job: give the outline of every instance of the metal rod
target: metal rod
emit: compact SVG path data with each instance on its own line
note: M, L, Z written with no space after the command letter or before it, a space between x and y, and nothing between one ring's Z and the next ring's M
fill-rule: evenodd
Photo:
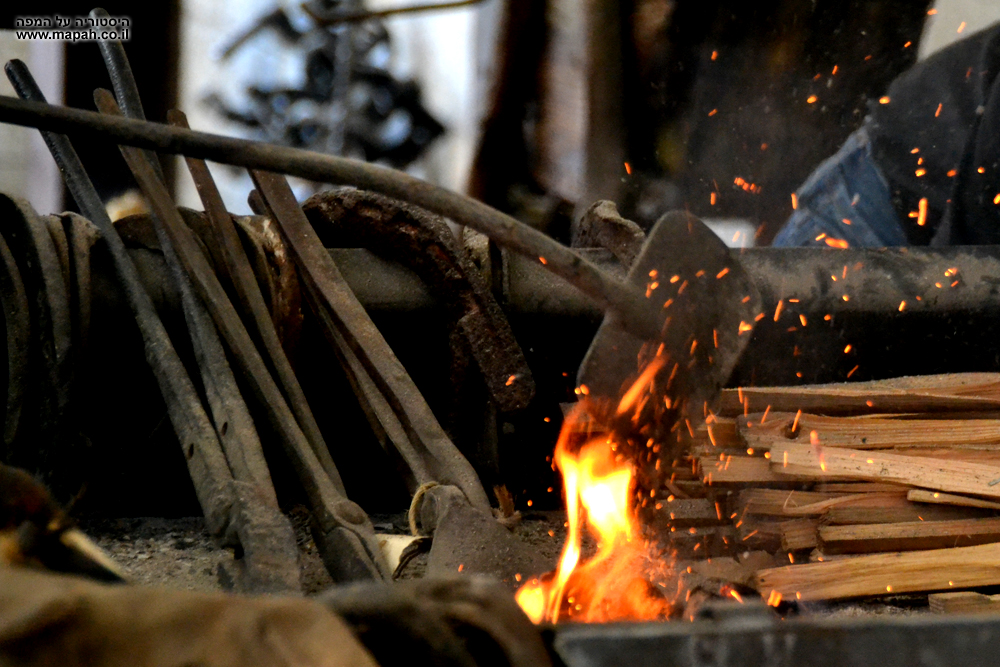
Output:
M644 294L608 276L590 262L544 234L481 202L431 184L399 171L351 159L254 141L244 140L119 117L107 117L87 111L0 96L0 121L63 133L84 132L96 134L122 144L215 161L221 163L276 172L330 184L348 184L409 202L479 231L509 249L533 258L593 298L602 308L617 311L625 329L644 339L657 338L660 332L661 318Z
M338 581L389 577L391 573L378 547L373 528L365 512L345 497L340 476L331 460L329 469L325 468L301 429L213 270L199 247L192 231L185 225L162 183L158 181L142 151L123 145L121 151L150 205L155 217L162 226L194 288L207 308L227 345L238 369L272 424L310 502L319 530L316 536L317 546L330 573ZM102 112L112 114L121 113L109 90L97 89L94 98Z
M213 231L223 266L237 296L232 301L241 308L249 334L255 333L264 359L276 379L298 423L320 461L342 493L346 494L316 420L283 348L247 256L225 205L206 164L200 160L188 158L187 163L209 221L209 228ZM172 126L187 127L186 117L180 110L168 113Z
M140 120L146 120L136 82L128 59L123 46L119 40L101 39L98 44L100 50L113 86L114 93L126 116L132 118ZM155 155L148 155L158 176L162 181L166 182L159 160ZM111 17L103 8L95 8L90 13L90 17L94 19L106 19Z
M69 138L64 135L43 131L42 135L60 170L73 197L83 212L100 229L142 336L147 360L156 378L179 442L185 450L185 457L209 530L216 534L224 534L231 519L230 510L235 501L230 473L218 439L184 366L180 360L129 255ZM17 59L7 62L5 71L18 94L37 101L31 104L44 105L44 97L25 64Z
M237 500L232 507L235 532L243 551L244 567L237 568L241 588L256 592L299 593L301 586L294 532L290 522L281 512L261 443L251 415L238 386L216 327L205 305L196 293L158 216L152 215L157 237L167 265L181 294L182 308L203 386L206 407L211 416L219 441L233 477L233 487ZM144 120L140 97L127 56L119 40L100 40L101 53L118 98L122 102L127 116ZM162 186L164 180L158 157L153 151L141 151L142 158ZM106 17L108 13L98 8L91 11L91 17L98 19Z
M428 11L440 11L465 7L480 4L484 0L460 0L453 2L434 3L369 11L360 11L345 13L332 13L325 15L318 13L307 3L303 3L301 7L318 25L323 26L337 25L343 23L361 22L373 19L385 18L391 16L403 14L410 14Z

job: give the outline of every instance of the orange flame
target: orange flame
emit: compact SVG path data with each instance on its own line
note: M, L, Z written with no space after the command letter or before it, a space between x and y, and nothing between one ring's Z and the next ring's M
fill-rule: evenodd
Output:
M555 572L527 581L517 592L516 601L534 623L564 621L603 622L620 619L653 619L668 615L671 604L650 581L650 546L642 539L640 526L631 500L633 491L633 468L623 457L616 455L610 440L605 437L590 440L576 451L572 451L570 437L576 429L572 426L583 416L583 406L579 404L568 417L556 447L554 461L563 476L568 523L567 539ZM598 543L596 553L588 559L583 558L584 530ZM645 389L655 370L644 374L636 383Z

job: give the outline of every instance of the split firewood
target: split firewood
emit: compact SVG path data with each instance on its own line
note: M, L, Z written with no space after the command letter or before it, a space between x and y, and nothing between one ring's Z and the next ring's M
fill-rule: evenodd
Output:
M773 470L780 473L824 477L841 477L874 481L889 481L949 492L972 494L1000 498L1000 466L880 452L867 452L853 449L788 443L772 450L770 464Z
M742 449L743 446L737 432L736 420L729 418L718 418L708 423L698 426L695 430L694 441L714 448L718 447Z
M1000 573L989 566L1000 554L1000 374L979 373L907 378L857 384L725 390L720 413L696 430L692 450L704 492L696 490L697 482L685 482L687 492L703 501L696 513L710 519L711 501L730 495L715 514L733 523L735 541L729 552L752 546L793 562L789 567L767 568L758 573L758 588L766 597L772 589L786 596L799 592L802 599L830 599L1000 584ZM795 565L802 558L812 563Z
M737 511L741 516L745 514L754 515L783 516L795 515L789 512L803 506L808 506L845 495L841 494L807 491L761 488L748 488L740 491L737 496Z
M978 545L1000 542L1000 518L987 518L950 521L923 521L858 525L832 525L820 526L818 530L819 547L825 554L842 553L860 553L925 550Z
M964 496L921 489L910 489L907 493L907 499L916 502L957 506L970 507L1000 510L1000 502L995 502Z
M763 488L742 490L737 497L737 512L739 516L750 515L786 517L822 517L825 524L886 523L909 521L933 521L967 519L993 516L987 509L923 505L907 500L905 486L896 492L853 493L836 493Z
M806 414L771 412L765 421L759 413L736 419L736 429L742 444L755 450L767 451L776 443L808 440L812 431L816 432L819 440L825 445L867 450L903 447L914 448L931 447L995 449L1000 446L1000 419L913 419L834 417Z
M853 415L879 413L986 411L1000 410L1000 374L984 373L961 373L901 378L860 383L813 385L793 387L755 387L723 390L718 411L719 416L733 417L751 412L760 412L770 405L771 411L795 413L799 409L806 413L833 415Z
M740 513L790 517L821 516L833 507L899 507L908 505L905 488L897 492L863 493L832 493L770 489L748 489L740 492L738 499Z
M756 574L756 588L767 598L774 590L786 599L823 600L987 586L1000 584L1000 543L976 546L908 552L897 552L862 556L762 570Z
M686 569L695 579L693 583L700 583L697 579L704 581L710 579L718 581L743 585L752 585L756 571L762 568L755 568L750 564L740 562L731 557L717 557L703 560L693 561L688 564ZM773 558L770 563L773 567Z
M754 520L743 520L735 525L737 541L735 545L738 549L751 550L762 550L773 554L781 550L781 521Z
M722 585L727 584L742 587L753 587L756 573L760 570L775 567L778 563L774 556L764 551L750 551L741 554L739 558L727 557L716 557L691 561L679 561L677 567L680 590L687 589L689 595L694 595L698 590L719 591Z
M657 512L654 524L662 522L678 528L685 527L715 525L728 521L728 516L724 515L720 504L707 498L700 498L684 499L676 498L671 501L664 501L658 505L662 508Z
M995 512L986 509L951 506L938 506L909 502L898 506L837 506L829 508L822 516L824 524L836 525L891 523L912 522L917 521L932 522L979 518L989 518L995 516Z
M859 558L865 556L865 554L826 554L817 547L812 550L809 555L807 560L811 563L824 562L828 562L836 560L846 560Z
M768 459L762 457L740 456L723 456L722 460L717 456L703 456L698 459L702 482L708 485L731 483L763 483L786 482L820 480L822 476L811 474L807 472L803 474L789 474L773 467Z
M866 493L889 492L907 491L910 487L889 482L834 482L830 483L823 483L816 485L814 491L836 493Z
M995 613L1000 612L1000 595L988 595L971 591L939 593L930 595L928 599L930 611L936 613L977 613L990 612Z
M818 544L818 536L819 520L811 518L802 518L785 521L780 524L780 531L782 550L790 552L816 548Z
M880 450L890 453L929 459L940 459L952 461L962 461L972 463L978 463L1000 467L1000 449L989 450L958 448L945 447L931 448L926 447L912 448L899 447L891 450Z

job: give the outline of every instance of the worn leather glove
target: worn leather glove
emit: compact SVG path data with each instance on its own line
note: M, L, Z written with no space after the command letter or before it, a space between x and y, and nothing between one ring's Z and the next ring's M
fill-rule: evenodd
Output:
M111 667L115 666L148 667L231 667L250 665L257 667L376 667L376 662L341 619L313 600L289 598L248 598L231 595L187 592L95 583L68 576L45 573L24 568L0 566L0 666Z
M398 582L392 585L376 583L360 583L337 587L322 594L318 599L347 622L382 667L398 667L430 664L451 667L495 666L500 667L550 667L551 661L539 631L522 612L507 589L485 577L456 575Z

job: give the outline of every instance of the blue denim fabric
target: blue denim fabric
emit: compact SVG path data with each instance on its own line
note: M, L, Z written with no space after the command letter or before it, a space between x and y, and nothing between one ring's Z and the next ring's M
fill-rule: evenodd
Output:
M810 176L797 192L798 206L771 244L776 247L827 246L824 239L817 241L815 237L825 234L827 238L846 240L851 247L878 247L907 245L908 241L892 204L888 184L872 156L872 146L866 130L862 127L851 135L837 153L822 163ZM844 218L850 220L850 225L843 223Z

